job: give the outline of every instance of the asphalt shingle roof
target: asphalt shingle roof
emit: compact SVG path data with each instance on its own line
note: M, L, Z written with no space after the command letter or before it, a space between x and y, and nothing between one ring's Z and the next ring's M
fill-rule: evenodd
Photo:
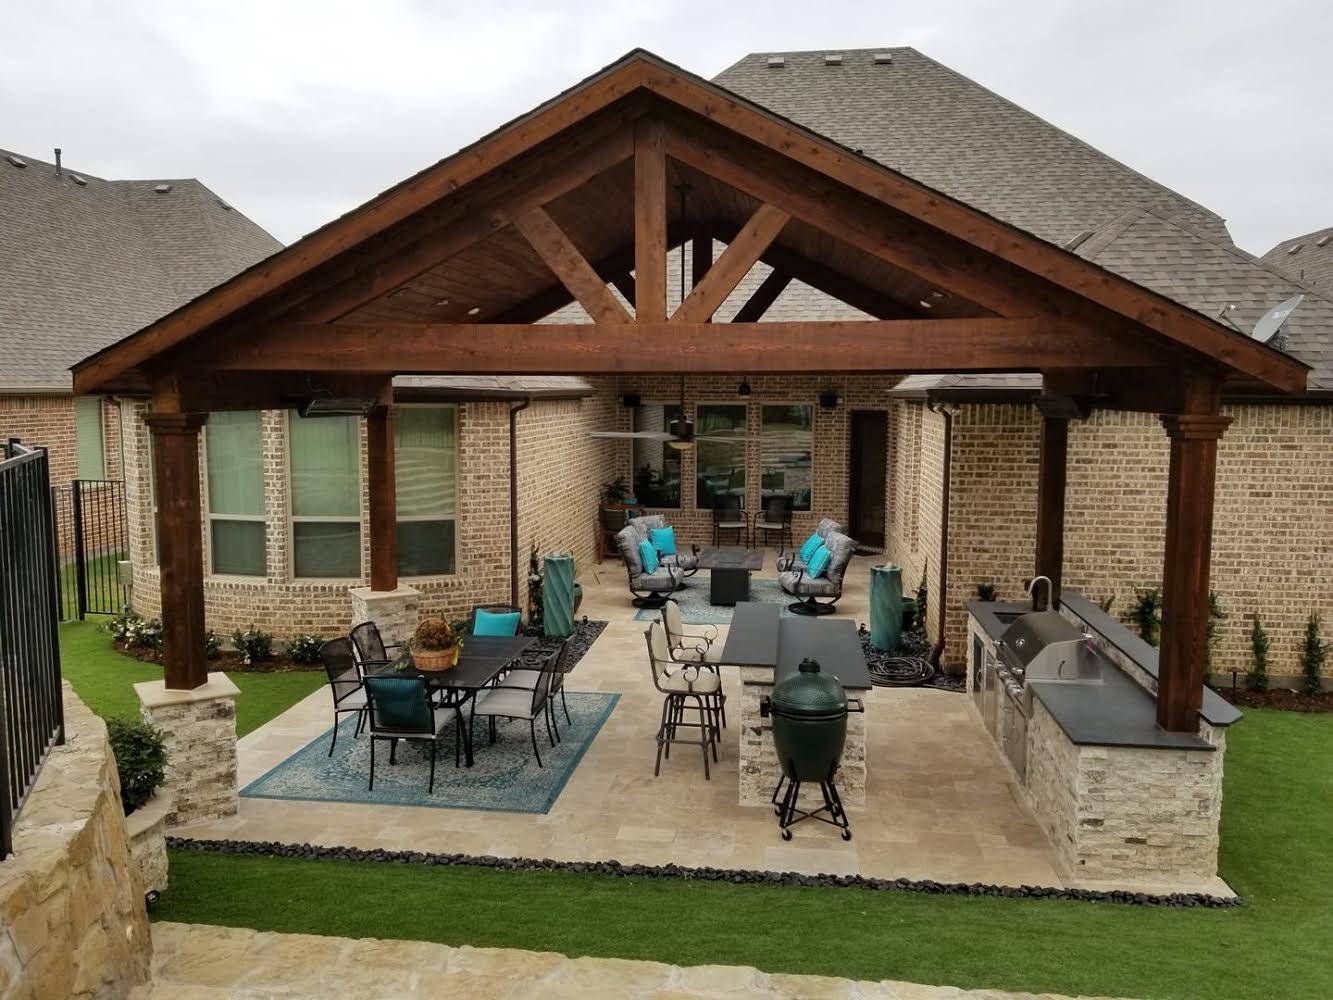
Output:
M58 176L54 164L0 149L0 339L6 350L0 365L0 392L69 392L71 384L69 365L133 332L281 248L279 242L195 179L109 181L66 166ZM7 159L12 154L27 164L19 169ZM155 191L158 185L170 185L166 194Z
M1283 241L1263 255L1261 259L1273 267L1307 284L1318 288L1326 295L1333 295L1333 226Z

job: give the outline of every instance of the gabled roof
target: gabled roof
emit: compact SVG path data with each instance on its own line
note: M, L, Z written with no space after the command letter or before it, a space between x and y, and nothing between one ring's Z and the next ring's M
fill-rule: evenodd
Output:
M1265 312L1294 295L1304 294L1304 299L1283 325L1280 336L1284 349L1313 367L1307 382L1311 391L1333 391L1333 301L1311 285L1296 280L1231 245L1215 243L1204 234L1142 207L1126 212L1076 247L1075 252L1121 275L1210 316L1220 316L1229 305L1226 316L1239 330L1248 332Z
M0 367L0 392L70 392L70 367L75 361L124 337L279 249L281 244L195 179L109 181L67 166L58 174L54 165L22 154L0 150L0 335L7 353ZM26 164L15 167L10 156Z
M1333 295L1333 226L1282 241L1262 256L1264 262L1300 281L1320 289L1327 295Z
M725 131L734 161L761 153L770 163L803 173L804 184L784 189L811 213L815 199L840 198L844 234L866 224L845 206L849 190L871 211L891 213L895 227L857 238L864 244L879 239L907 248L902 269L944 274L931 254L944 242L967 257L969 264L949 270L949 277L959 284L1011 302L1023 296L1005 282L1036 282L1064 307L1089 307L1099 317L1129 322L1167 346L1214 359L1241 377L1291 391L1305 386L1304 367L1210 319L1096 267L1056 246L947 195L642 50L635 50L595 75L452 156L410 178L274 256L115 345L78 363L75 384L92 392L113 384L115 379L205 333L218 332L243 309L285 302L287 294L300 295L299 281L333 260L342 266L360 259L354 251L372 239L391 240L398 222L435 218L445 203L458 213L473 185L495 177L521 156L558 156L573 134L600 113L612 114L631 97L695 123L692 127L713 136ZM371 284L374 274L355 274L351 280ZM392 357L379 356L376 370L391 366ZM830 258L815 263L832 267Z
M1097 229L1130 207L1146 205L1170 219L1180 218L1218 242L1231 242L1222 217L1147 177L964 76L909 47L749 54L714 78L715 82L889 167L1049 241L1063 245L1082 231ZM829 53L842 55L838 65L825 64Z

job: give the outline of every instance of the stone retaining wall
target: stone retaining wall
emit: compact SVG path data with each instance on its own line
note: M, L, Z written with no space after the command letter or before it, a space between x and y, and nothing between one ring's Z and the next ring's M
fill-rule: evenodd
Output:
M118 777L103 722L89 711L65 685L64 706L68 741L51 753L15 827L15 855L0 864L0 996L8 998L123 998L148 978L152 949L142 886L131 857L125 819L120 802Z

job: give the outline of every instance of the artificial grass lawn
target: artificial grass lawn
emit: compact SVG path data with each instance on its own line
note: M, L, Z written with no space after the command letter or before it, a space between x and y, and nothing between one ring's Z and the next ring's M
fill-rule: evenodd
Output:
M63 676L71 683L79 697L94 713L105 718L116 716L138 718L139 704L132 685L144 681L162 679L163 667L122 655L113 648L110 637L98 628L105 618L90 617L87 621L66 623L60 626ZM281 713L325 683L323 671L316 670L264 673L228 672L228 676L240 690L236 703L237 735L243 736Z
M749 964L765 970L1071 994L1185 998L1333 997L1333 718L1255 710L1229 736L1222 839L1222 873L1247 902L1231 910L1172 910L1110 904L950 897L823 888L816 889L617 879L591 875L244 857L173 850L170 889L154 915L162 919L355 937L405 938L694 964Z

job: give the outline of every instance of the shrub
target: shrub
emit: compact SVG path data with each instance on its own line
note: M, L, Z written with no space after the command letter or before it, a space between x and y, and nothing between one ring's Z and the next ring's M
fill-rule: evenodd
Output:
M1321 630L1322 621L1319 613L1312 613L1307 621L1301 657L1301 662L1303 677L1303 692L1311 695L1318 694L1322 689L1321 671L1327 655L1327 646L1322 639Z
M990 583L983 582L977 584L976 591L978 599L983 602L995 602L997 594L995 586Z
M1268 690L1269 682L1267 670L1268 664L1269 638L1262 626L1258 613L1255 613L1250 636L1250 641L1254 665L1252 670L1246 673L1246 686L1251 690L1262 692Z
M1099 604L1100 609L1105 613L1109 614L1111 612L1115 599L1114 593L1104 598Z
M308 665L320 664L319 650L325 641L319 637L308 634L298 634L290 639L286 645L286 651L293 662Z
M451 625L441 617L423 619L417 626L414 637L413 646L426 651L441 651L451 649L457 644L457 634Z
M245 632L238 629L231 634L233 646L240 656L243 664L250 665L270 659L272 655L273 638L272 634L257 629L252 624Z
M165 746L165 734L160 729L142 721L113 718L107 724L108 734L119 774L123 807L127 816L146 803L165 780L168 755Z
M927 619L928 601L927 572L928 562L923 568L922 576L915 594L917 629L924 630Z
M1123 620L1137 628L1142 639L1155 648L1158 644L1161 624L1161 598L1160 589L1154 588L1141 591L1135 588L1136 602L1125 614Z
M220 655L222 639L210 629L206 631L205 638L205 651L207 659L216 659Z

